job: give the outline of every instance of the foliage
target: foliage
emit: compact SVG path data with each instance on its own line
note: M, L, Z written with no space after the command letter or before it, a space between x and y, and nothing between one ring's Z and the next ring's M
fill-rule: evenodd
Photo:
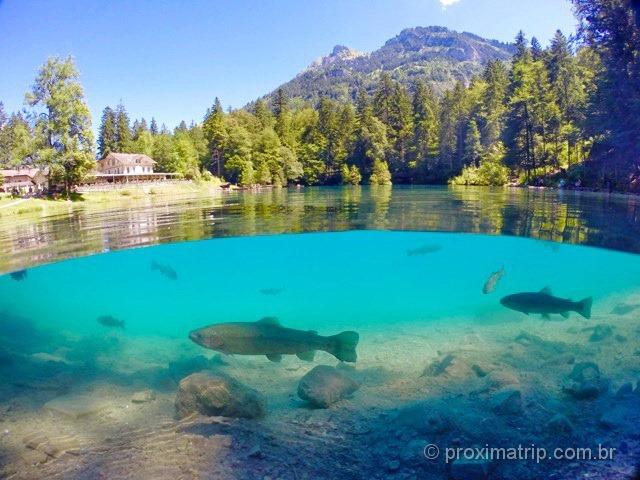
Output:
M40 70L31 90L26 96L26 101L34 110L34 158L37 164L48 168L50 182L62 184L68 196L72 187L81 181L94 166L94 140L91 128L91 117L88 107L84 101L83 89L78 80L79 75L72 57L64 58L50 58Z
M503 160L505 154L505 150L502 144L497 144L488 152L483 156L479 164L470 164L463 168L462 172L457 176L451 179L449 183L453 185L497 186L504 186L508 181L509 170L504 166Z
M329 59L314 66L272 94L257 100L248 108L225 112L217 97L200 123L181 122L172 132L152 119L148 128L146 119L135 119L132 126L124 105L103 110L97 149L101 157L111 151L144 153L156 159L156 169L195 179L210 172L242 185L267 184L277 186L301 183L309 185L358 184L363 178L374 184L407 183L438 183L503 185L511 178L527 183L564 177L582 185L640 191L640 28L630 0L573 0L581 23L579 40L557 31L547 49L520 32L511 46L435 27L408 29L366 58L344 47L337 47ZM70 184L80 180L92 163L90 121L72 60L52 59L44 66L28 99L36 111L26 119L18 112L8 116L0 105L0 164L5 166L36 164L48 166L52 176ZM453 44L469 47L485 67L465 65ZM425 62L421 56L424 43L433 48L434 59ZM348 65L363 69L357 79L341 68ZM313 86L324 81L325 88L313 91Z
M389 171L388 165L385 161L381 160L375 160L373 166L372 172L369 181L370 184L375 185L392 185L391 175Z

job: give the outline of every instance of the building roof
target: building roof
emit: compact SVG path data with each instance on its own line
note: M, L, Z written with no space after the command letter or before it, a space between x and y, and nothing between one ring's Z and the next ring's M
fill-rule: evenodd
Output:
M30 178L34 178L38 173L42 173L41 169L35 168L25 168L21 169L6 169L0 170L0 174L4 177L6 183L8 178L22 176L26 176Z
M115 160L118 165L127 166L143 165L144 166L152 166L156 163L153 159L148 156L144 154L132 153L117 153L111 152L104 158L99 162L103 162L106 160Z

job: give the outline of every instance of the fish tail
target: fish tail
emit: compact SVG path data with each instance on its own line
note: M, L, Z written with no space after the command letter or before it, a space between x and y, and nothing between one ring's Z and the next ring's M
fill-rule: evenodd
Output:
M356 362L357 356L356 348L359 340L359 333L352 331L346 331L336 335L328 337L329 345L327 351L341 361L346 362Z
M589 297L577 302L576 311L582 316L587 319L591 319L591 312L593 301L593 297Z

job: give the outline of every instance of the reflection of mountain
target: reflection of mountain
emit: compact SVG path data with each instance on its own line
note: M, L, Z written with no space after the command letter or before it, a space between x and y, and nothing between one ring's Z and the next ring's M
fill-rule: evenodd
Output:
M640 252L640 198L571 192L565 193L546 190L425 187L390 188L354 187L296 189L267 189L258 193L239 192L217 197L200 197L171 203L164 201L127 204L126 208L95 212L81 208L68 215L17 221L0 217L0 270L9 271L63 258L142 245L227 236L380 228L402 230L456 231L525 236L561 242L586 244Z

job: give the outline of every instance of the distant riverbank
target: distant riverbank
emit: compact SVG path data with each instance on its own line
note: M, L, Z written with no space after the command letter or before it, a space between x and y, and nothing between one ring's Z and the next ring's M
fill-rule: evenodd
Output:
M215 193L219 193L222 189L219 182L197 182L183 181L181 182L148 184L148 183L133 184L109 190L93 191L88 191L77 194L71 200L47 198L15 198L9 195L0 196L0 218L5 219L12 217L26 219L30 217L47 216L70 213L76 209L88 207L95 210L108 209L134 203L139 200L151 198L178 198L186 196L207 196Z

